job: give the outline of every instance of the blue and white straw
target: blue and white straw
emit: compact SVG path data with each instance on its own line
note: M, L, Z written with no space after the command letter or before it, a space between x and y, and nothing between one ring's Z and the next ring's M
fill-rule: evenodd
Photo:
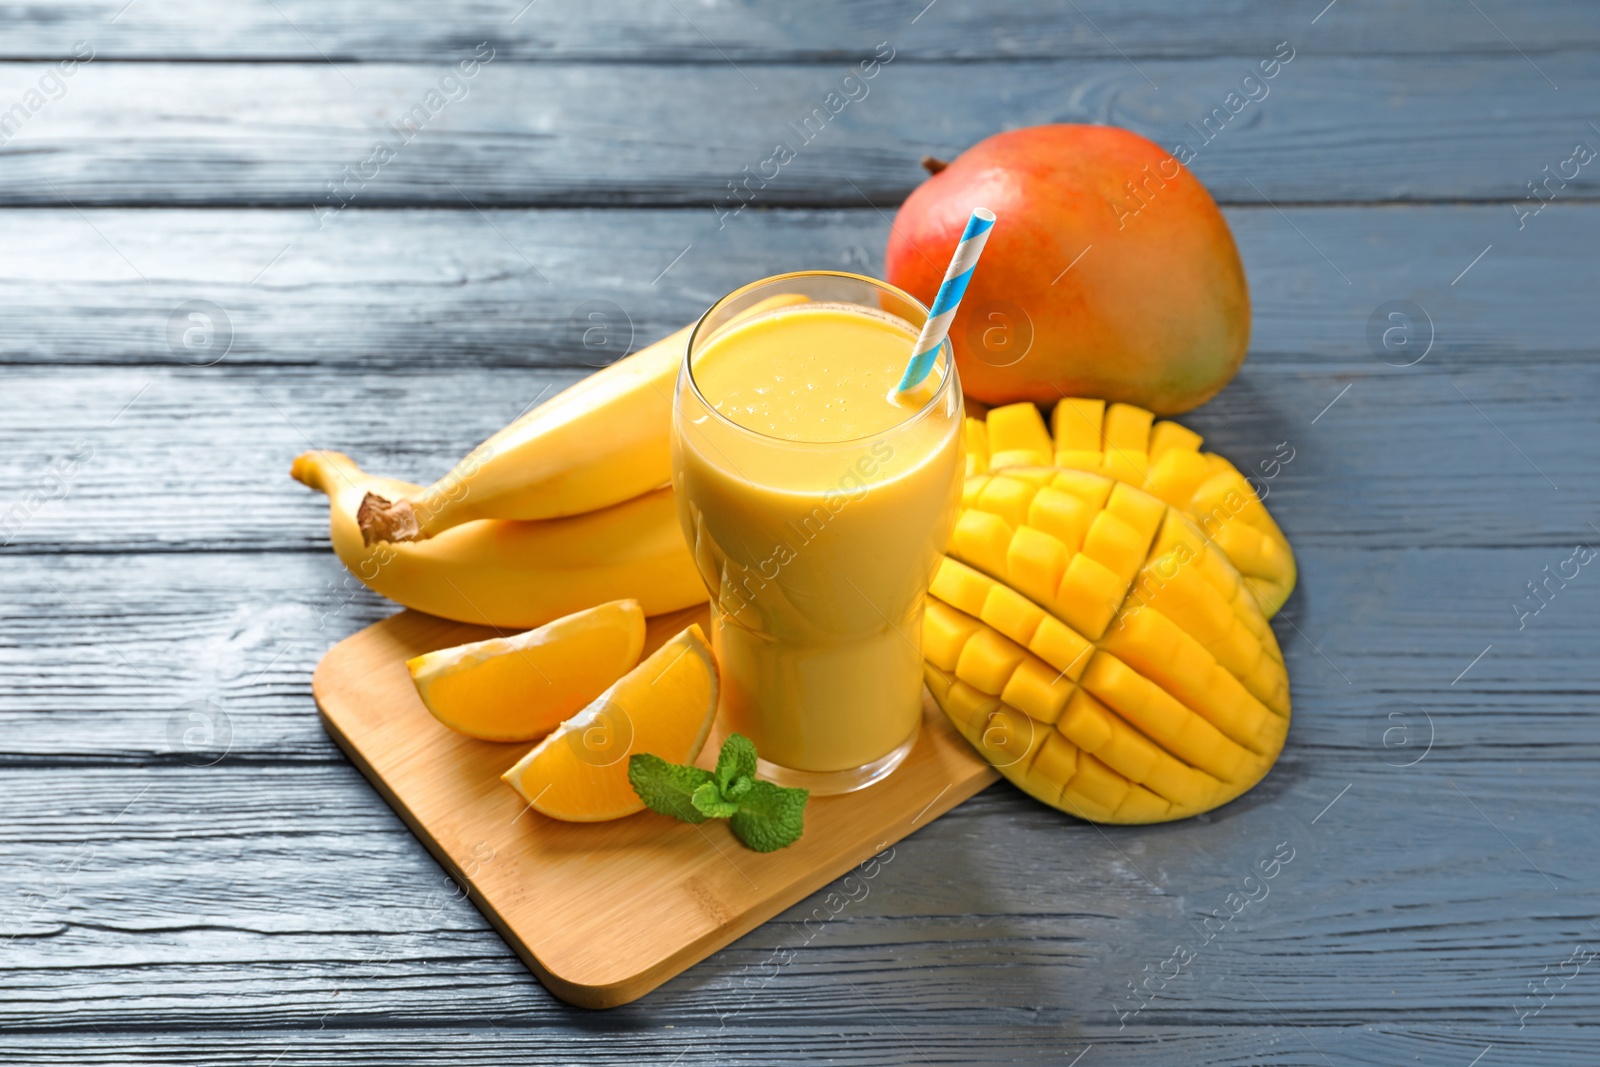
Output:
M904 392L917 386L929 375L936 363L939 349L946 339L949 329L995 221L995 214L984 208L977 208L972 212L919 336L904 374L897 387L897 392Z

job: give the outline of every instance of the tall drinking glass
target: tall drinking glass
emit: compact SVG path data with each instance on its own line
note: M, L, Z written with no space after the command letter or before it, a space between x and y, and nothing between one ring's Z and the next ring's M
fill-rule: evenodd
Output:
M961 392L947 343L921 392L907 399L893 393L928 311L910 295L870 278L839 272L804 272L773 277L738 289L711 306L691 335L675 394L672 442L673 480L683 526L712 602L713 642L722 674L722 712L728 725L756 742L764 777L824 794L860 789L890 774L915 745L922 717L921 623L927 589L954 524L965 469Z

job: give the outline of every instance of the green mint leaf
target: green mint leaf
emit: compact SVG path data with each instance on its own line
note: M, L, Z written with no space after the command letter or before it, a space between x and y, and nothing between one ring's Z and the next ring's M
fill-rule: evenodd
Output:
M754 778L757 762L755 745L747 738L737 733L729 735L719 755L715 773L687 765L676 765L648 753L630 757L627 776L635 792L651 810L694 824L711 818L729 818L732 833L750 849L767 853L790 845L803 834L803 809L810 796L805 789L786 788Z
M740 799L738 812L731 817L730 826L733 832L747 847L760 852L770 852L787 846L799 838L803 831L803 810L810 794L804 789L780 787L770 782L755 780Z
M735 814L739 809L739 805L735 802L723 799L715 781L706 781L695 790L691 797L692 805L704 816L718 818L726 818Z
M757 768L757 755L754 743L743 735L733 732L726 739L719 754L715 772L717 784L724 796L728 796L728 790L739 777L753 778Z
M697 790L704 786L715 788L712 773L693 766L676 765L650 754L634 754L629 760L628 779L636 794L651 810L691 823L702 823L708 816L696 806L693 799Z

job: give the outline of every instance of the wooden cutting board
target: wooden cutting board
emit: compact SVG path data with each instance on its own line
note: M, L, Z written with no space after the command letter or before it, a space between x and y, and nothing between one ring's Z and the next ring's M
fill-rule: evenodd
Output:
M470 739L437 723L418 699L403 662L423 652L495 635L494 631L405 610L342 641L326 654L314 672L313 691L327 730L548 989L569 1003L598 1009L633 1001L994 782L999 776L969 748L924 693L924 726L914 751L891 777L861 792L809 801L803 838L787 849L763 855L746 849L718 821L693 826L648 812L606 823L562 823L533 812L500 777L532 744L501 744ZM693 621L705 624L708 610L702 607L650 620L645 655ZM724 731L715 730L700 763L711 766Z

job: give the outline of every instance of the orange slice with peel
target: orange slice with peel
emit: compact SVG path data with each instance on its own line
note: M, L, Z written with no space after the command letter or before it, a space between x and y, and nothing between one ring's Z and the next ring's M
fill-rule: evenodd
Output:
M702 629L693 624L667 642L575 716L567 720L502 776L534 809L547 816L567 821L590 822L620 818L645 809L626 776L630 755L647 752L673 763L691 763L699 756L715 719L719 690L718 669Z
M544 736L591 702L639 661L645 637L645 618L638 600L627 599L608 602L564 617L525 633L460 645L415 657L406 663L423 703L440 722L470 736L493 741L524 741Z

